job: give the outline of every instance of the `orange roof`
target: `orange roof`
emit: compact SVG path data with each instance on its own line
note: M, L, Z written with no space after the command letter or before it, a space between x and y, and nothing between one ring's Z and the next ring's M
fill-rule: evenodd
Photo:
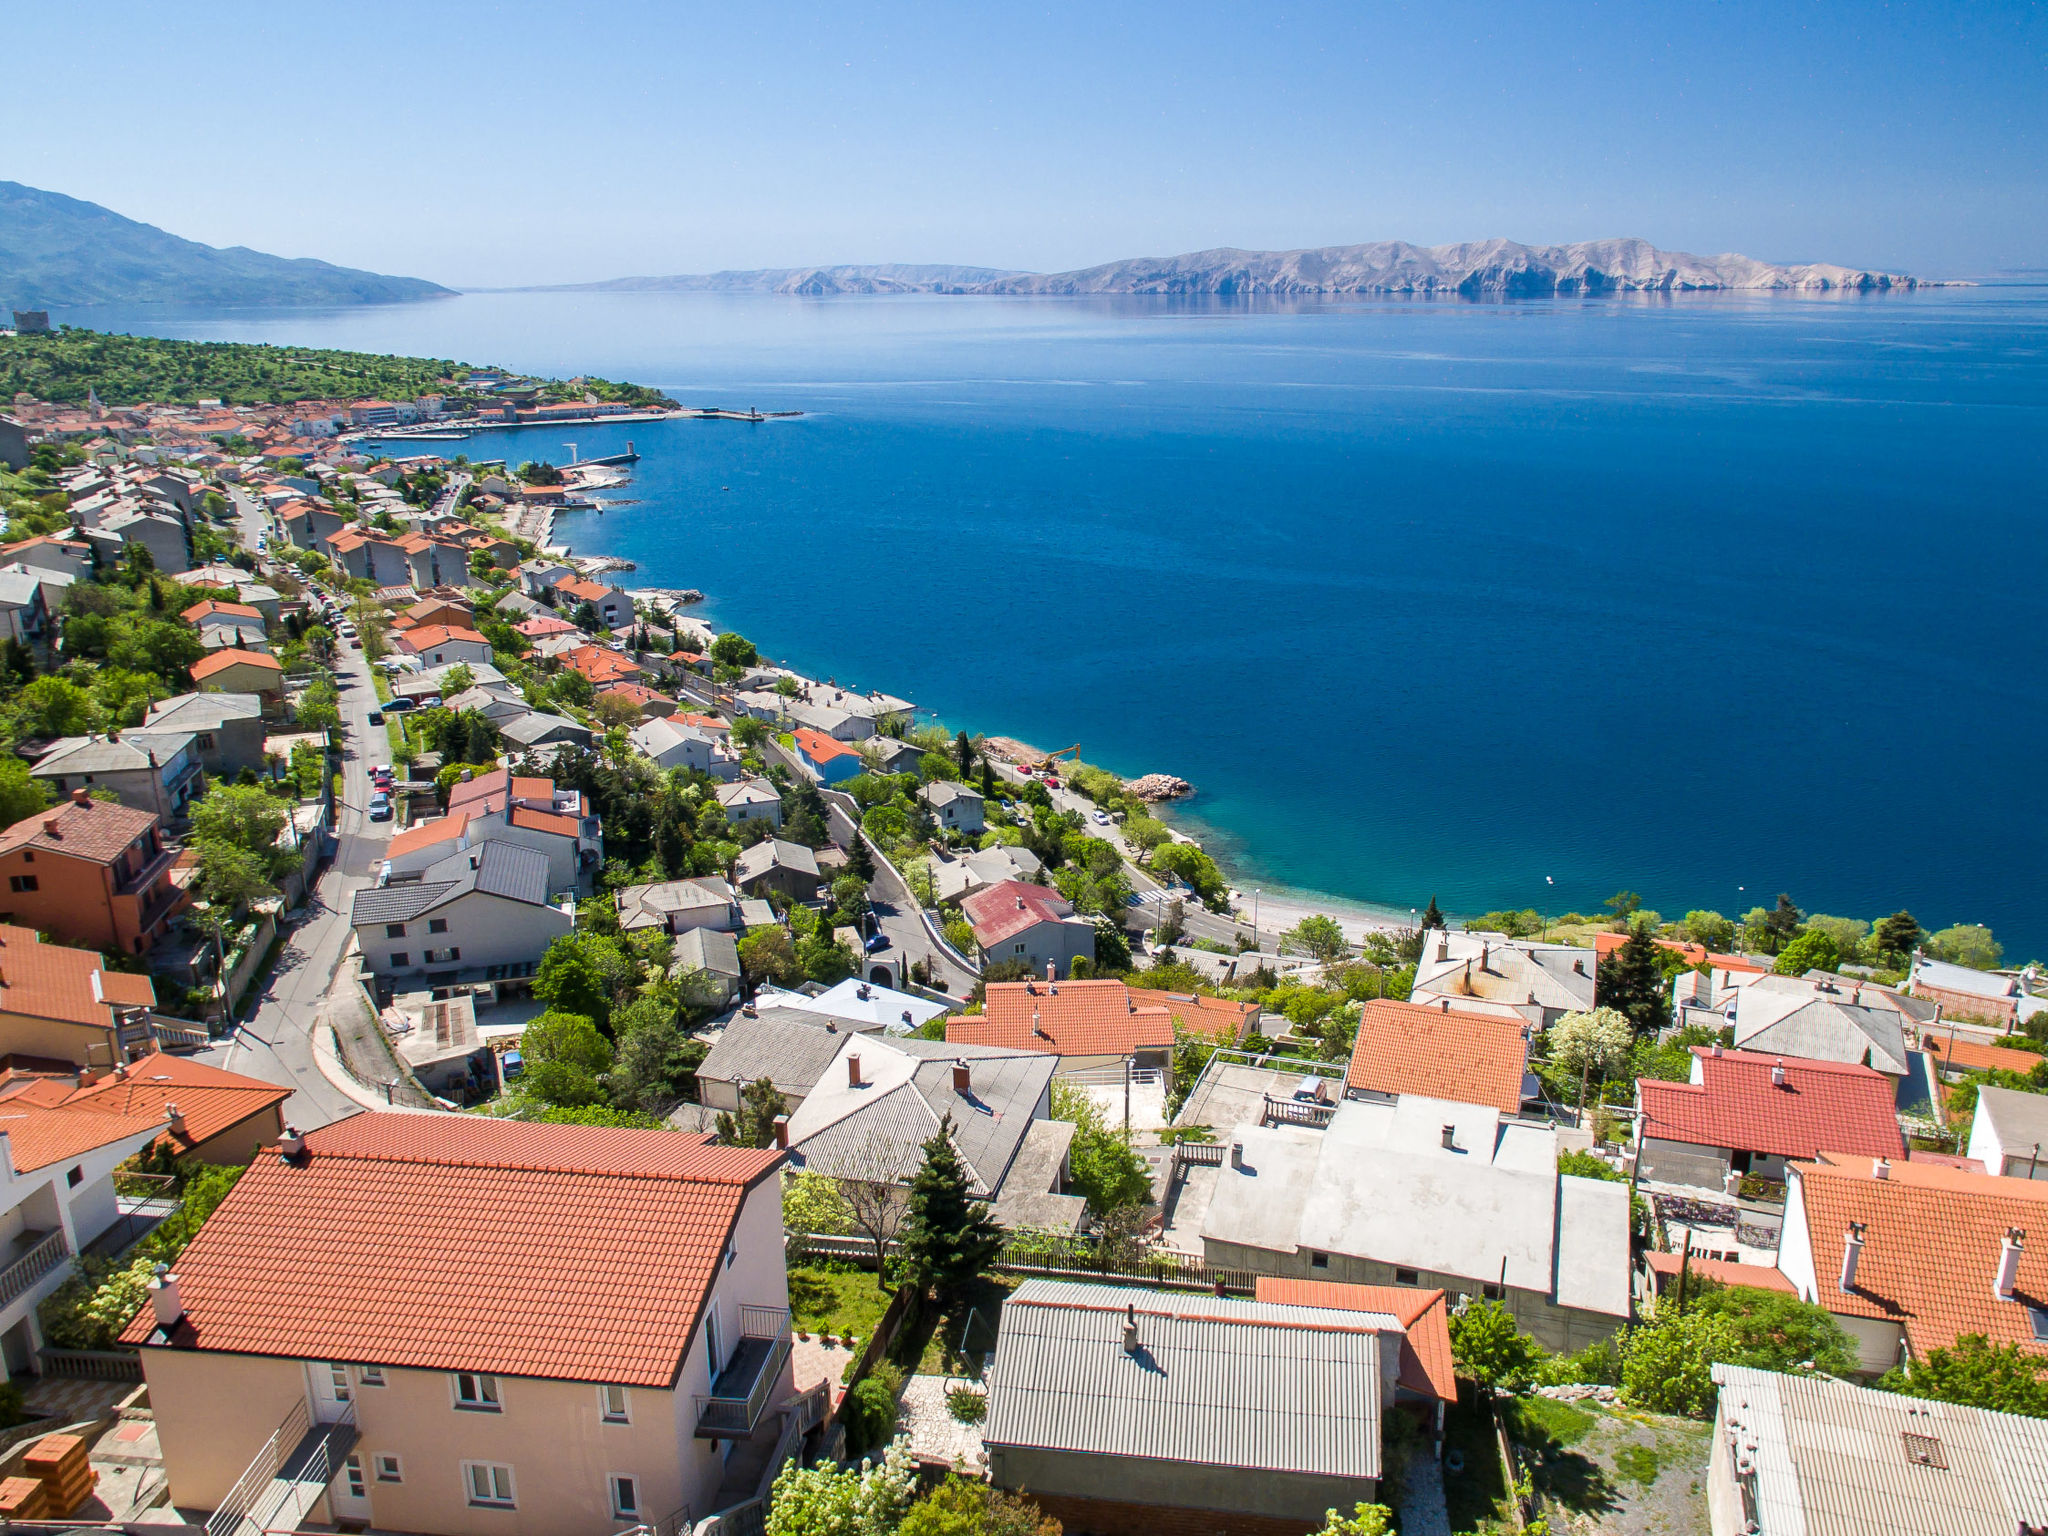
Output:
M1104 979L1049 983L1044 981L991 983L986 989L985 1014L951 1019L946 1030L947 1042L994 1046L1067 1056L1129 1055L1142 1050L1170 1049L1174 1042L1173 1021L1165 1007L1134 1009L1124 982Z
M1659 1280L1659 1290L1684 1267L1692 1274L1727 1285L1796 1294L1797 1287L1774 1266L1741 1263L1710 1259L1694 1255L1688 1265L1683 1254L1649 1251L1643 1255L1647 1267Z
M121 1336L130 1345L302 1359L327 1359L666 1389L674 1385L747 1195L785 1160L781 1151L712 1146L707 1138L665 1131L531 1124L481 1117L363 1113L306 1135L302 1161L261 1153L177 1263L185 1315L167 1339L145 1306Z
M815 763L820 763L842 756L858 756L853 750L830 736L809 728L799 727L792 734L796 747Z
M154 813L87 797L66 799L22 819L0 833L0 856L28 848L87 860L102 865L110 864L158 823Z
M231 648L218 651L193 665L189 670L194 683L219 673L234 665L252 665L283 674L282 662L267 654Z
M575 817L516 806L511 810L509 821L512 826L552 833L573 838L580 834L580 824Z
M1896 1089L1890 1077L1860 1064L1780 1057L1769 1053L1724 1049L1717 1046L1692 1048L1699 1083L1638 1079L1639 1135L1696 1145L1807 1159L1825 1151L1899 1159L1907 1151L1895 1112ZM1773 1082L1782 1069L1783 1083Z
M141 1059L74 1092L65 1102L64 1109L152 1119L164 1128L161 1139L182 1155L289 1098L294 1090L159 1052ZM167 1107L175 1105L182 1119L182 1131L167 1126Z
M452 810L446 815L414 826L394 836L388 846L388 856L407 854L457 838L465 831L471 818L467 810Z
M1387 999L1376 999L1365 1003L1346 1076L1347 1088L1397 1095L1407 1094L1494 1107L1512 1115L1520 1108L1528 1050L1521 1019L1464 1012Z
M1817 1162L1794 1164L1816 1277L1817 1301L1833 1313L1900 1322L1917 1359L1969 1332L2048 1356L2048 1345L2034 1336L2029 1306L2048 1298L2048 1242L2032 1241L2021 1254L2014 1301L1997 1299L1993 1283L2004 1235L2011 1228L2048 1235L2048 1183L1983 1174L1918 1161L1892 1162L1884 1179L1875 1178L1873 1159L1823 1155ZM1846 1233L1852 1220L1866 1224L1854 1291L1844 1294L1837 1283Z
M708 731L729 732L731 726L721 717L692 712L680 712L671 718L674 724L688 726Z
M1405 1332L1399 1367L1399 1382L1411 1390L1450 1404L1458 1401L1455 1369L1448 1329L1447 1295L1442 1289L1354 1284L1260 1276L1255 1281L1255 1301L1268 1304L1318 1307L1389 1314L1396 1318Z
M639 676L642 669L625 657L602 647L583 645L564 653L561 659L566 666L584 675L597 685Z
M1178 1029L1235 1045L1258 1018L1258 1005L1209 996L1178 993L1156 989L1130 987L1128 991L1132 1003L1139 1007L1165 1007Z
M2024 1049L1986 1044L1960 1037L1951 1040L1946 1034L1927 1029L1921 1032L1921 1047L1936 1058L1937 1065L1948 1070L1973 1071L1996 1069L2027 1073L2043 1059L2039 1054Z
M602 696L618 696L639 705L644 705L651 702L664 702L668 697L654 689L641 684L627 682L614 685L602 691Z
M618 590L580 577L569 577L555 583L554 590L578 599L595 603L604 600Z
M564 619L552 614L535 614L512 626L517 632L530 638L537 639L552 635L576 632L577 626Z
M163 1128L161 1116L144 1114L125 1115L72 1110L47 1103L47 1091L17 1092L0 1099L0 1133L6 1134L8 1154L17 1173L26 1173L75 1158L129 1138L147 1137Z
M206 600L194 605L181 613L180 618L189 624L195 624L204 618L220 615L254 620L260 626L265 619L260 610L251 606L214 600Z
M472 629L436 623L410 630L402 636L402 642L407 648L415 651L446 643L471 643L488 647L488 641L478 632Z
M1767 968L1742 955L1711 952L1699 944L1658 938L1655 942L1660 948L1682 956L1692 967L1710 963L1716 968L1745 973L1766 974ZM1605 930L1592 936L1597 959L1603 959L1627 942L1629 935Z
M96 952L41 942L36 931L10 924L0 924L0 1012L111 1028L113 1021L111 976L102 969L102 959ZM155 1000L147 977L122 978L134 987L121 989L129 995L146 994L146 1006Z

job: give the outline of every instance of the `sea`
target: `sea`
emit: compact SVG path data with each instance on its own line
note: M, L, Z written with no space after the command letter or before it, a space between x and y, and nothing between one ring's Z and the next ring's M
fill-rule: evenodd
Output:
M857 298L523 292L343 311L77 311L57 318L108 329L415 353L562 377L587 374L657 385L687 405L803 412L794 418L485 431L445 451L557 462L637 448L635 476L604 512L561 517L556 536L579 552L634 560L630 584L703 589L703 615L801 671L907 696L948 727L1010 735L1132 775L1167 771L1198 786L1174 813L1246 891L1316 895L1380 911L1592 910L1623 888L1670 918L1699 907L1734 916L1787 892L1805 910L1871 919L1906 907L1928 927L1987 923L2015 961L2048 953L2048 287L1984 286L1865 296L1717 295L1509 301Z

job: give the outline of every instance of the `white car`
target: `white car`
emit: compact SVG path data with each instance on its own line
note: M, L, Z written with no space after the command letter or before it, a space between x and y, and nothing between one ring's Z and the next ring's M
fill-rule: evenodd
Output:
M1106 826L1110 824L1110 818L1107 813L1100 809L1092 811L1092 819L1096 824Z

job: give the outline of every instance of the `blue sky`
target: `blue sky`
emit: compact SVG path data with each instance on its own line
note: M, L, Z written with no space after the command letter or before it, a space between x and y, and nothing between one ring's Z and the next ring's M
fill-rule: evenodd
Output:
M841 261L945 261L1045 270L1229 244L1274 249L1395 237L1427 243L1501 235L1537 243L1633 233L1667 247L1959 275L2048 265L2048 10L2038 4L1427 4L721 7L614 0L598 4L348 4L17 6L8 22L9 89L0 94L0 177L84 197L187 236L477 286Z

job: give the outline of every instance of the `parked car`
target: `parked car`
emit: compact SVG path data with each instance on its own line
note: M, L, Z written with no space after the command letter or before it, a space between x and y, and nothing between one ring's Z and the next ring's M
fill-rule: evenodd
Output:
M369 713L367 719L370 726L380 726L384 724L384 716L381 710L373 709Z
M1102 809L1096 809L1092 814L1092 819L1096 824L1106 826L1110 824L1110 817Z
M417 702L408 696L399 695L394 697L382 706L386 713L397 713L410 711L418 707Z
M372 801L368 810L369 819L373 821L384 821L392 818L393 810L389 800L381 798Z
M889 947L891 941L887 933L877 932L869 937L865 943L865 952L871 954Z

